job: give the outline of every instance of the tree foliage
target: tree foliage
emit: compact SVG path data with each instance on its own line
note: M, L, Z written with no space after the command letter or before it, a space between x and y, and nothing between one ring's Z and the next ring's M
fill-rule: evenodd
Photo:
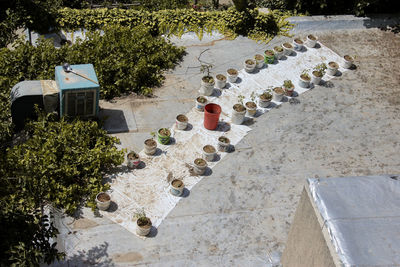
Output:
M95 208L95 196L98 192L106 190L109 186L103 182L103 176L109 169L122 163L124 152L117 149L115 145L119 140L114 137L108 136L104 130L100 129L96 121L83 121L76 119L68 122L66 119L56 120L53 114L45 116L41 115L38 121L27 123L25 141L0 152L0 202L2 206L0 213L0 235L3 240L0 247L3 253L0 257L0 265L8 266L13 264L17 266L38 266L41 261L50 262L62 256L56 249L54 244L49 241L56 236L57 230L43 212L43 208L48 204L61 209L71 215L84 201L90 207Z

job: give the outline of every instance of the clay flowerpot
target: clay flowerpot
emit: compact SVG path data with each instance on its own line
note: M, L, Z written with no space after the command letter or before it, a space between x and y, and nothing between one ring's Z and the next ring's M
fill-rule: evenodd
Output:
M273 100L277 102L281 102L285 92L282 87L275 87L273 90Z
M157 142L153 139L146 139L144 142L144 147L146 156L147 155L154 155L156 151L157 147Z
M97 208L100 210L104 211L108 209L110 205L111 201L111 197L107 193L103 192L101 192L96 195L96 200L95 198Z
M259 96L259 102L258 102L260 107L265 108L267 108L270 104L271 99L272 101L272 95L270 93L266 92L265 92Z
M336 62L329 62L327 66L326 73L331 76L335 76L338 70L339 66Z
M170 184L170 193L175 196L181 196L183 193L184 188L184 184L181 180L177 179L174 179Z
M203 158L207 161L213 161L215 157L216 153L216 149L211 145L207 145L205 146L204 146L202 150L203 152Z
M238 71L235 69L231 68L227 70L228 81L232 83L235 83L237 79L238 75Z
M299 38L295 38L293 41L293 45L295 50L300 51L302 51L304 46L303 43L303 41Z
M322 73L321 73L318 71L313 71L311 77L311 81L314 85L318 85L321 83L322 75L323 77Z
M176 126L178 130L185 130L187 127L188 122L188 118L184 115L183 114L179 114L176 118Z
M243 123L245 116L246 112L246 108L241 104L235 104L233 107L232 111L232 115L231 119L233 124L235 124L239 125Z
M194 161L194 169L193 169L195 174L199 175L203 175L207 167L207 163L204 159L200 158L196 158Z
M353 61L354 61L352 57L348 55L345 55L342 60L342 67L346 69L350 69L352 67L353 63Z
M209 76L204 76L201 82L200 93L206 96L208 96L212 95L214 88L215 82L213 77Z
M256 64L255 60L250 59L246 59L244 62L244 67L246 72L251 73L255 70Z
M128 153L127 158L127 162L128 160L127 164L128 168L136 168L140 163L140 159L138 154L133 151L132 151Z
M282 58L284 55L284 50L283 48L279 46L275 46L273 51L274 51L275 56L278 60Z
M161 144L165 145L169 144L170 140L170 136L171 134L170 130L166 128L162 128L160 129L159 129L157 133L158 133L158 142Z
M305 73L304 73L300 75L299 79L299 83L300 87L304 88L308 88L310 85L311 78L309 74Z
M257 106L255 102L250 101L245 103L246 111L246 115L252 117L254 117L257 111Z
M256 62L256 68L260 68L259 69L263 68L264 64L264 56L259 54L256 54L254 57L254 58Z
M308 47L313 48L316 46L317 42L317 37L311 34L307 36L306 41L305 43Z
M274 51L272 50L266 50L264 53L264 60L265 64L273 64L275 60L275 58Z
M204 111L204 107L207 103L207 98L206 98L203 96L198 96L196 99L196 107L195 105L196 110L203 112Z
M220 136L218 139L218 151L224 152L228 152L229 150L230 145L230 141L229 138L228 138L224 136Z
M223 89L225 87L227 79L225 75L219 74L217 75L216 76L216 88L221 89Z
M136 224L136 233L140 236L147 236L150 232L152 225L152 223L150 219L146 217L141 217L137 219Z
M291 55L293 51L293 46L289 43L284 43L283 42L282 47L284 51L284 54L287 56Z

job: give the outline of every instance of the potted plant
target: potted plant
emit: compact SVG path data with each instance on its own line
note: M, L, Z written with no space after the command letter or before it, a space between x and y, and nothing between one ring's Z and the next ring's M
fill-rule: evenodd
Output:
M270 102L272 99L272 94L268 91L265 92L260 95L259 96L259 106L263 108L267 108L270 104Z
M331 61L331 62L328 63L326 72L328 75L335 76L338 70L339 66L336 62Z
M100 210L104 211L108 209L110 205L111 201L111 199L110 195L104 192L101 192L97 194L95 199L97 208Z
M273 64L275 60L275 58L274 51L272 50L266 50L264 53L264 60L265 64ZM280 48L279 46L278 48Z
M232 117L232 123L235 124L239 125L243 123L245 117L246 109L243 104L244 96L240 95L238 97L238 103L234 105L233 104Z
M207 98L206 98L203 96L198 96L196 99L196 107L195 105L196 110L201 111L199 112L203 112L204 111L204 107L207 103Z
M217 74L219 75L216 75L216 87L219 89L223 89L225 87L227 79L225 75L221 74Z
M250 97L251 99L252 100L245 103L246 111L246 115L253 117L256 114L257 110L257 106L255 102L254 103L255 98L255 94L253 91Z
M285 92L282 87L275 87L272 92L273 96L273 100L277 102L281 102Z
M170 140L170 137L171 133L169 129L165 128L160 128L157 133L158 133L158 142L161 144L165 145L169 144Z
M300 87L304 88L308 88L310 84L311 78L309 74L308 75L308 71L306 68L305 71L304 69L300 75L299 83Z
M275 46L274 49L274 53L276 57L278 60L282 58L284 54L284 50L283 48L279 46Z
M202 77L200 92L202 94L208 96L212 95L215 83L214 79L211 75L210 77L210 68L212 68L212 65L210 64L202 64L201 67L201 71L204 73L206 73L206 75Z
M135 152L134 151L130 151L127 155L127 164L128 168L136 168L140 163L140 159L139 155Z
M317 37L311 34L309 34L306 39L306 45L311 48L315 47L315 46L317 42Z
M284 54L288 56L292 54L293 50L293 46L289 43L284 43L283 42L282 47L284 51Z
M184 188L184 184L181 180L177 179L175 179L171 181L170 186L170 193L175 196L181 196L183 192Z
M260 68L259 69L263 68L264 64L264 56L259 54L256 54L254 57L254 58L256 62L256 68Z
M235 69L231 68L227 70L228 81L232 83L235 83L237 79L238 75L238 71Z
M203 158L207 161L213 161L215 157L216 151L216 149L211 145L205 145L202 150L203 150Z
M346 69L350 69L352 67L354 60L351 56L347 55L345 55L342 60L342 67Z
M291 96L293 95L294 87L294 86L291 80L285 80L282 87L284 91L287 96Z
M194 173L198 175L203 175L207 167L207 163L204 159L200 158L196 158L194 161Z
M152 138L146 139L144 142L144 147L146 156L147 155L154 155L156 151L157 147L157 142L154 140L155 136L155 132L151 132L151 134Z
M136 219L136 233L140 236L147 236L150 232L152 225L151 219L146 216L144 209L136 211L133 218L135 221Z
M303 49L303 41L299 38L295 38L293 41L293 45L295 50L300 51Z
M319 85L323 76L324 75L327 68L326 64L325 63L321 63L314 67L313 71L312 72L311 78L311 82L316 85Z
M228 138L224 136L220 136L218 139L218 150L222 152L228 152L229 150L230 145L230 141L229 138Z
M255 60L250 59L246 59L244 62L244 67L246 72L251 73L253 72L256 66L256 64Z
M184 115L183 114L179 114L176 118L176 126L178 130L185 130L187 127L188 122L188 118Z

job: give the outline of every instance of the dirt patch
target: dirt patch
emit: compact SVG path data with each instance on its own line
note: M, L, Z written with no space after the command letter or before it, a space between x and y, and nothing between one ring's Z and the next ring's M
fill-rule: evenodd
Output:
M91 220L84 218L83 218L75 221L72 226L74 230L75 229L86 229L94 227L98 225L97 223Z
M140 253L136 252L127 252L129 253L120 254L116 254L113 256L113 260L116 262L138 262L142 260L143 260L143 256Z

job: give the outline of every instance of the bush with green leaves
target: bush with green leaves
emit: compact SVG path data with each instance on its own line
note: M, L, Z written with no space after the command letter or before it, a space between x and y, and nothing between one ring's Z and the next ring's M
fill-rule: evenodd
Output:
M7 166L13 166L8 172L8 177L17 177L18 179L11 180L13 190L17 193L20 200L33 207L40 207L47 203L52 203L54 207L61 208L68 214L72 214L87 196L89 206L95 207L95 195L99 192L106 190L109 186L102 184L103 175L112 168L122 163L124 152L116 148L115 144L119 142L117 138L107 135L105 130L101 129L96 121L84 121L77 119L70 122L63 118L59 120L49 119L50 114L46 118L42 116L39 120L30 122L26 127L29 131L29 138L24 142L7 150Z
M205 32L211 33L214 29L228 36L235 37L240 34L263 42L267 42L272 38L278 34L286 35L292 25L285 19L291 14L287 12L273 11L267 14L258 12L257 9L248 9L239 12L232 7L223 11L212 11L200 12L190 9L162 10L153 12L121 9L85 9L81 10L64 8L59 11L58 24L61 29L74 30L83 28L92 30L96 29L100 29L108 25L122 25L132 27L139 25L144 25L150 28L153 34L158 34L175 35L180 36L186 32L194 32L201 38Z

